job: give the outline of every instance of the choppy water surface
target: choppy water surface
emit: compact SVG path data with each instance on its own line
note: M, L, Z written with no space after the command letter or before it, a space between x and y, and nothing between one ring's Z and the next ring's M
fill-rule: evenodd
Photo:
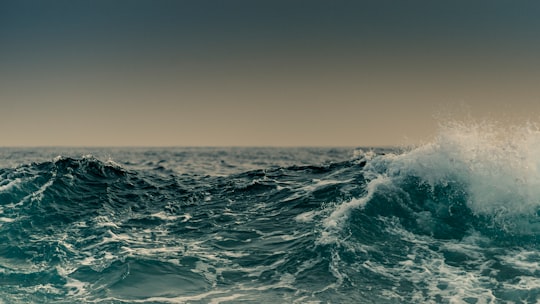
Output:
M501 143L500 137L485 128L460 128L455 126L441 133L433 142L413 149L212 148L124 149L0 149L0 303L421 303L537 303L540 295L540 134L530 129Z

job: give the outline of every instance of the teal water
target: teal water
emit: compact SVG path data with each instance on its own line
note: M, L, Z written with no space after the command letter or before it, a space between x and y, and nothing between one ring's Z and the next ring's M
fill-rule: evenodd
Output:
M0 303L510 303L536 303L540 297L540 193L539 156L521 147L507 148L479 143L473 150L469 141L454 142L442 137L435 142L413 149L240 148L94 149L0 149Z

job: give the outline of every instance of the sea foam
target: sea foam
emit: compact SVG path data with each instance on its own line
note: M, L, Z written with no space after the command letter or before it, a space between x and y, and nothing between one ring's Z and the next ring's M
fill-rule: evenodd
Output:
M535 124L529 123L519 126L507 126L493 122L458 122L454 121L441 124L437 136L429 142L399 153L375 155L371 152L357 152L357 157L367 162L364 175L370 180L367 185L365 195L336 206L332 213L325 219L325 227L332 229L344 222L352 210L365 207L377 191L384 192L402 187L404 180L413 177L418 178L421 184L427 185L433 190L437 187L444 187L457 184L466 195L466 204L476 216L486 216L497 222L501 228L527 234L540 232L540 220L537 215L540 209L540 130Z

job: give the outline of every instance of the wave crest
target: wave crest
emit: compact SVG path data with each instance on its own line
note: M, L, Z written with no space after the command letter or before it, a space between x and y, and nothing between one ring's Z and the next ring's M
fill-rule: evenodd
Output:
M477 227L479 222L485 227L519 235L532 235L540 232L540 131L535 124L527 124L520 126L504 127L492 122L473 123L451 122L442 124L437 137L431 142L401 153L388 153L375 155L371 152L358 153L357 158L367 162L364 173L368 180L365 196L350 201L337 206L325 222L326 229L330 229L347 219L352 211L358 208L376 210L381 214L391 214L402 218L405 222L411 216L418 225L432 225L435 220L439 227L442 222L446 226L460 230L471 225L470 220ZM429 230L436 234L438 230Z

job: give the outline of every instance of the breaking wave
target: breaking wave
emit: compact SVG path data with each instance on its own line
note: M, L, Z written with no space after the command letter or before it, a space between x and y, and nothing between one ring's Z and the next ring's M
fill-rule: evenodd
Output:
M432 142L410 149L362 149L192 148L60 151L2 149L4 163L0 172L0 303L70 303L74 301L105 303L196 303L269 302L303 303L338 302L377 303L516 303L535 302L540 296L540 131L533 125L505 129L493 123L446 123Z

